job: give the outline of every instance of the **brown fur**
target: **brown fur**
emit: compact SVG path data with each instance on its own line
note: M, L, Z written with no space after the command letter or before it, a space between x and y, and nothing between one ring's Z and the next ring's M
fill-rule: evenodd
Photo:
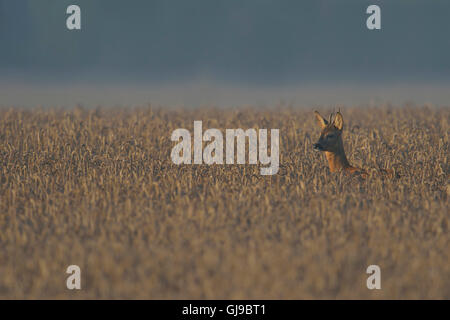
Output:
M330 171L335 172L343 171L345 174L350 175L356 174L365 178L369 175L365 170L351 165L347 159L345 152L342 138L343 126L343 118L340 112L337 113L333 121L328 121L324 118L316 111L315 112L316 120L322 130L319 140L313 147L318 150L324 151L327 159ZM380 169L379 171L382 175L386 175L393 178L395 174L393 170L389 169Z

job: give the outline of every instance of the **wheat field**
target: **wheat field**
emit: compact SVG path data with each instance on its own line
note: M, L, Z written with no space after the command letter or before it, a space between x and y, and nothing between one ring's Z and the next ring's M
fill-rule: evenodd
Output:
M24 109L0 108L0 298L7 299L302 299L450 299L449 174L449 131L450 107L408 106L399 107L383 106L373 107L343 107L345 147L350 163L363 168L392 168L402 176L398 179L386 179L376 176L363 180L329 172L323 153L313 151L313 146L320 134L311 108L294 108L285 106L228 108L168 109L147 107L125 108ZM280 171L274 176L261 176L257 165L174 165L169 155L175 143L170 140L172 131L178 128L193 130L193 120L203 120L203 130L210 128L275 128L280 129ZM66 289L66 267L74 264L81 267L82 290ZM366 268L373 263L381 267L381 290L368 290ZM324 107L318 109L324 116L333 109Z

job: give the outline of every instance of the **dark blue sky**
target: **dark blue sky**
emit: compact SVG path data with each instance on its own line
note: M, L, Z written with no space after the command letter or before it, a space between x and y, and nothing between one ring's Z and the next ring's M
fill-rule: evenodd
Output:
M164 0L160 1L136 0L80 0L76 1L50 0L0 0L0 68L5 72L17 72L27 75L63 77L96 77L142 79L153 81L167 81L199 76L204 76L222 80L275 84L341 79L376 81L407 79L413 81L448 79L450 74L450 27L448 19L450 12L450 1L405 0L401 1L355 1L241 0L194 0L184 1ZM82 31L68 31L65 27L65 9L70 4L78 4L82 10ZM369 4L379 4L382 10L382 30L370 31L365 27L366 9Z
M246 103L274 101L283 99L307 103L366 102L372 99L379 101L428 101L449 104L450 88L450 0L327 0L68 0L0 0L0 105L19 104L72 104L77 102L102 103L145 103L152 100L167 103ZM66 30L66 7L71 4L80 5L82 13L82 31ZM366 28L366 8L374 3L381 7L382 30L371 31Z

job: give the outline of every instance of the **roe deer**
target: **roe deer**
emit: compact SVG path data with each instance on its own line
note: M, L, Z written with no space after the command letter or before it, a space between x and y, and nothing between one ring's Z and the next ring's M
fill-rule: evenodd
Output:
M333 122L331 114L329 122L324 118L315 110L315 116L318 123L322 130L319 140L314 145L314 150L324 151L329 165L330 171L333 172L344 171L345 174L357 174L366 179L369 173L363 169L350 165L345 154L342 137L343 125L343 118L340 112L337 112ZM386 175L391 178L395 176L400 177L396 175L392 169L379 169L379 173L382 175Z

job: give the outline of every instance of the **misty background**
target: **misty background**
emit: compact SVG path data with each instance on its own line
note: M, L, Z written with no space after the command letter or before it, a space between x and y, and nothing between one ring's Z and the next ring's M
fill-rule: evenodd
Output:
M450 12L450 1L402 0L395 1L273 0L129 0L71 0L0 0L0 106L50 106L142 105L147 103L170 106L239 105L244 104L273 105L282 101L292 105L399 103L410 101L418 104L429 103L448 106L450 99L450 26L447 18ZM366 26L366 9L371 3L381 6L381 30L368 30ZM71 3L81 7L81 30L66 30L66 9Z

